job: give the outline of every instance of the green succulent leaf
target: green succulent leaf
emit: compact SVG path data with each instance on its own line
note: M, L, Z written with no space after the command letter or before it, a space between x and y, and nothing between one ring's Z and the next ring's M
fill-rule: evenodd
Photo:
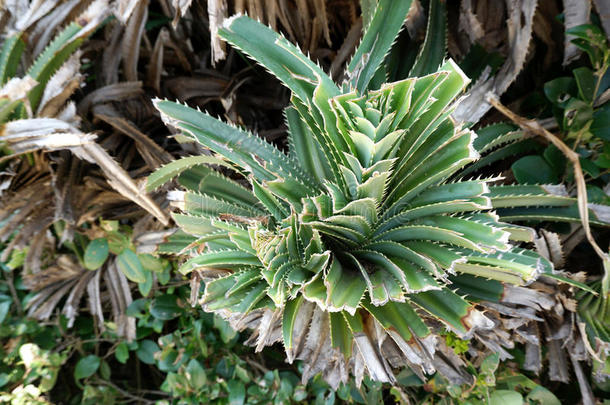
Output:
M445 56L447 32L446 23L447 18L446 13L446 6L444 0L430 0L428 16L428 23L426 31L426 37L414 64L410 72L409 76L414 77L436 72L441 65Z
M7 37L3 43L0 52L0 85L2 85L15 75L17 70L22 53L25 48L25 42L23 41L21 32Z
M33 109L37 108L47 83L52 76L83 42L85 38L82 34L83 27L77 22L73 22L66 27L61 33L56 36L53 40L39 56L26 73L38 82L37 86L29 92L29 97L30 103Z
M365 32L361 41L347 69L347 73L351 80L350 85L360 91L364 91L385 57L394 41L396 36L400 30L411 6L411 0L400 1L384 0L379 0L374 13L369 24L365 28Z
M200 155L198 156L191 156L180 159L167 164L154 172L148 177L146 188L150 192L155 190L175 177L194 166L201 165L214 165L223 166L229 168L233 168L223 160L215 156Z

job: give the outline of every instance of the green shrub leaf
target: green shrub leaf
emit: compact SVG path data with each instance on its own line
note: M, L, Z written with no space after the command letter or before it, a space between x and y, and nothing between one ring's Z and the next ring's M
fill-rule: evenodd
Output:
M106 238L97 238L90 242L85 250L83 259L85 267L89 270L95 270L101 267L105 262L108 257L109 253L109 246L108 242Z
M146 281L146 276L144 270L140 261L136 253L129 249L126 249L117 256L116 262L119 269L128 279L132 281L137 283L141 283Z
M533 155L524 157L515 162L511 167L514 175L518 182L522 184L553 184L558 182L558 179L552 167L541 157L537 155Z
M88 355L88 356L81 358L76 365L74 373L74 377L78 380L92 376L98 369L102 360L98 356L94 355Z

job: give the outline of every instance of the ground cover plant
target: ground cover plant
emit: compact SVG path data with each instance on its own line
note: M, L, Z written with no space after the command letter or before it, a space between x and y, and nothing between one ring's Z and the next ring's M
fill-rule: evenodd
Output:
M603 2L509 1L315 1L95 1L6 2L0 11L3 118L0 201L2 256L0 279L0 399L8 403L316 403L498 403L519 404L596 403L608 396L608 245L607 101L609 97L607 14Z

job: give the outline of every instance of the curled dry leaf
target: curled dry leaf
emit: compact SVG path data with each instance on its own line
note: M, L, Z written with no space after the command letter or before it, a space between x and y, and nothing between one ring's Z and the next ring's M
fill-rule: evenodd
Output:
M177 25L180 18L184 17L190 6L191 6L192 0L172 0L172 5L175 11L174 18L172 22L174 29Z
M145 26L148 16L148 8L149 0L139 0L136 6L128 20L122 39L122 44L121 49L122 53L124 74L128 81L138 81L138 74L137 70L140 50L140 45L144 31Z
M94 107L94 116L110 125L121 133L131 138L136 142L136 146L150 169L153 170L164 164L168 163L173 160L172 156L148 137L148 136L140 131L134 123L122 117L116 109L109 104L102 104Z
M208 15L211 39L211 50L212 64L215 65L215 63L225 58L225 52L226 44L218 37L218 30L223 24L224 19L227 17L227 6L225 0L208 0Z
M142 87L142 82L138 81L133 82L124 82L108 85L98 88L87 95L78 105L78 111L80 115L84 115L88 113L92 106L109 102L121 102L144 94Z
M150 59L147 71L147 81L150 86L154 88L157 93L160 93L161 89L161 75L163 70L164 52L165 44L170 40L169 31L163 26L158 35Z
M552 262L557 269L563 268L565 262L560 238L558 234L542 229L540 231L540 235L534 239L534 242L537 252Z
M114 4L114 13L117 18L122 24L126 24L129 19L140 1L138 0L117 0Z

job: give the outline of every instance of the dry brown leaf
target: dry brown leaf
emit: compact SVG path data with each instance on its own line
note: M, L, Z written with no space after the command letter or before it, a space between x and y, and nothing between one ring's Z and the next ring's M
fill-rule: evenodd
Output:
M82 146L93 143L95 138L95 134L84 134L70 124L60 120L52 118L33 118L8 122L1 127L0 134L0 141L5 142L7 146L16 154L20 154L36 150L42 149L50 151ZM9 155L2 158L7 160L15 155Z
M216 100L220 99L221 95L227 90L230 83L228 79L211 77L176 76L165 81L165 86L171 95L175 98L183 102L196 97L203 97Z
M131 178L110 156L100 145L94 142L95 135L83 133L71 125L61 120L49 118L37 118L9 122L3 126L0 135L0 140L4 141L17 154L42 149L49 151L63 149L69 149L80 158L98 165L107 177L108 183L120 193L145 209L165 224L169 223L166 215L144 191L142 187L138 186Z
M114 319L117 325L117 334L124 337L129 341L135 339L136 326L135 323L135 318L126 316L126 310L132 301L132 297L126 277L118 268L115 261L109 264L104 274L105 284L107 285L113 308L113 313Z
M192 0L172 0L172 5L175 11L174 18L172 22L174 29L177 25L180 18L184 17L190 6L191 6Z
M102 272L98 268L95 272L94 276L91 281L87 286L88 301L90 313L97 322L98 327L103 331L105 329L104 324L104 318L101 299L100 288L100 280Z
M18 17L14 27L18 31L23 31L29 28L33 24L53 9L59 2L59 0L32 0L24 14L15 16ZM10 11L24 10L20 7L17 7Z
M410 7L409 11L405 19L405 27L411 38L417 38L418 34L425 30L426 24L427 24L426 13L424 8L419 0L413 0Z
M211 39L211 60L213 66L219 61L225 58L226 52L225 54L226 44L220 38L218 35L218 30L222 25L224 20L227 16L227 3L223 0L208 0L207 4L208 6L208 16Z
M360 17L354 25L350 29L343 43L337 53L331 65L330 70L331 76L340 82L338 75L343 72L347 60L354 52L361 36L362 28L362 20Z
M117 18L122 24L126 24L129 19L133 13L138 4L140 0L117 0L114 5L114 13Z
M510 52L506 61L495 76L489 78L489 70L483 73L478 81L467 91L466 96L458 105L453 115L458 121L471 122L478 122L492 106L485 100L489 92L497 96L502 95L516 78L524 65L532 35L532 25L537 4L537 0L506 0L509 11L509 17L507 23Z
M78 111L80 115L84 115L88 113L92 106L99 104L110 102L119 102L134 98L144 94L142 87L142 82L138 81L133 82L122 82L97 88L86 96L78 105Z
M103 58L102 73L103 83L107 85L116 84L119 80L119 67L122 57L122 41L125 30L125 26L116 22L112 27L112 29L109 34L110 38L106 38L106 46L103 53Z
M31 89L32 89L37 85L37 81L29 76L26 76L22 78L15 77L6 82L0 90L0 98L6 98L13 101L20 100L26 101L27 95Z
M148 8L149 0L139 0L127 22L124 34L122 38L122 43L121 47L123 63L123 73L128 81L138 81L138 65L140 49L140 45L144 31L145 26L148 16Z
M83 159L96 164L101 168L107 178L108 183L121 194L136 203L157 218L166 226L169 222L168 217L146 193L144 190L144 184L138 186L131 178L124 169L120 167L100 145L96 143L90 143L71 149L77 156Z
M159 95L161 90L161 76L163 71L164 49L165 45L169 40L169 31L163 26L158 35L150 58L147 73L147 79L148 85L152 87Z
M159 146L146 135L139 130L136 125L121 116L114 108L107 104L94 107L94 116L99 119L107 123L120 132L126 135L134 140L139 151L149 167L152 170L172 161L173 157L164 149Z
M471 44L478 42L482 38L484 37L485 33L483 26L475 14L473 7L472 0L463 0L460 5L459 28L460 30L464 31L467 35Z
M84 12L78 16L77 21L83 26L79 33L78 38L85 38L98 28L102 21L106 19L110 14L109 0L94 0Z
M557 269L563 268L565 262L560 238L558 234L542 229L540 231L540 235L533 240L538 253L553 263L554 267Z

